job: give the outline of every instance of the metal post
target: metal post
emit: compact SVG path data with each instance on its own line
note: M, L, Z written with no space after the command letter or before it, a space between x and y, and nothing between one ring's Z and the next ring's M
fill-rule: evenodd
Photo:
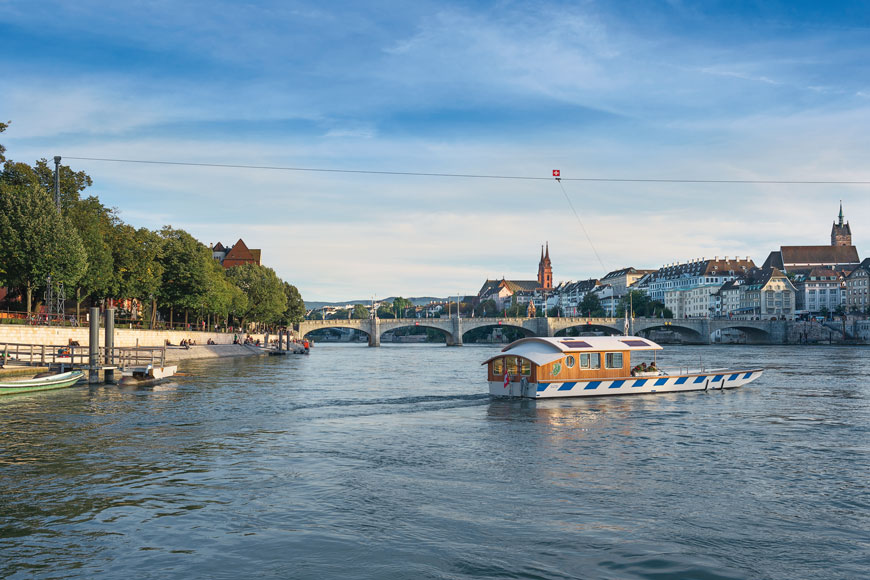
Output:
M98 307L91 307L89 318L89 375L88 380L89 384L95 384L99 382L99 321L100 313Z
M106 347L105 364L107 367L114 366L114 320L115 308L107 308L105 311L105 349ZM114 370L108 368L104 370L104 381L107 383L114 383Z
M59 171L61 156L54 156L55 166L55 183L54 192L56 205L58 213L60 213L61 209L60 193L59 188L60 188Z

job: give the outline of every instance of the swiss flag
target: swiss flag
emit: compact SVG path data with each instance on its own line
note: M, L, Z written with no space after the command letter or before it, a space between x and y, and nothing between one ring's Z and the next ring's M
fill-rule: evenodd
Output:
M553 170L552 171L552 176L555 177L560 177L560 170L556 169L555 169Z

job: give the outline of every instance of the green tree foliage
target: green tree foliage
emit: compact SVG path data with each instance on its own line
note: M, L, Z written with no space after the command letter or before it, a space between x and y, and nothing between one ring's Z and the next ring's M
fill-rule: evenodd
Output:
M88 266L86 253L78 234L66 218L58 214L51 198L45 190L28 179L20 179L28 174L26 165L7 162L0 178L0 254L3 258L3 276L8 285L24 288L26 293L26 305L29 312L32 307L32 296L35 289L44 286L49 275L54 283L60 282L72 286L81 278Z
M303 320L306 312L305 304L298 290L294 285L284 282L283 285L285 297L287 305L281 320L283 324L288 326Z
M578 310L581 316L594 317L605 317L605 312L601 305L600 300L596 294L590 292L585 295L578 307Z
M170 226L165 226L160 233L163 243L160 260L164 270L160 290L161 304L170 308L170 320L172 320L174 310L197 311L204 307L209 288L209 273L211 266L212 256L208 249L184 230L174 229Z
M143 300L159 296L164 270L162 261L164 241L157 233L144 228L137 229L127 224L119 223L112 230L110 242L115 270L115 275L113 292L118 296Z
M475 316L482 317L492 317L496 316L498 311L496 302L492 299L487 300L476 305L478 306L474 308Z
M4 163L6 160L5 155L6 148L0 143L0 163ZM8 127L9 122L5 123L0 122L0 133L3 133Z
M232 313L246 311L248 306L248 299L244 292L229 279L223 266L215 260L210 260L207 274L209 280L208 287L205 294L203 306L206 314L214 314L225 319Z
M393 311L397 319L405 316L405 310L409 308L413 307L413 303L409 300L405 299L401 297L396 297L393 301Z
M243 311L235 313L242 318L243 325L248 321L257 321L269 324L279 322L287 307L287 302L284 292L283 283L271 268L248 263L226 269L227 276L247 296L247 306Z
M393 309L392 305L382 304L377 308L377 314L379 318L391 319L396 317Z
M76 285L75 295L77 314L81 301L91 295L100 298L111 296L117 285L112 250L115 218L112 211L102 205L96 197L88 197L87 199L77 201L64 210L64 214L76 230L81 240L88 258L88 265L87 269Z
M370 312L366 307L361 304L355 304L352 313L352 318L357 319L366 319L370 317Z
M83 171L75 172L69 166L59 165L59 178L61 207L64 212L81 200L80 193L92 185L92 179ZM54 162L50 163L44 158L37 161L33 169L41 186L47 191L54 195Z
M623 317L626 311L633 312L634 317L660 317L664 311L670 312L662 302L653 300L644 292L633 290L621 298L617 307L616 316ZM673 317L667 316L666 312L664 317Z

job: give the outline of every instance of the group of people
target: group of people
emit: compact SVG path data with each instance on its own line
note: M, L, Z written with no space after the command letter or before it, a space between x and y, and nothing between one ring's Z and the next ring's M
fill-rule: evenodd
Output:
M640 364L633 367L631 372L632 376L634 376L641 373L658 372L658 370L654 363L650 363L648 366L646 362Z

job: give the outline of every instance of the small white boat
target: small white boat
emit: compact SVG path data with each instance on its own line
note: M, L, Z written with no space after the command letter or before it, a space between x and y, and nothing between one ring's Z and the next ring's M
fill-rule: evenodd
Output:
M83 378L83 372L79 371L72 371L45 376L40 376L35 378L6 381L0 382L0 395L17 394L70 387Z
M148 364L147 366L133 369L130 374L126 374L122 376L119 382L120 385L126 385L145 386L157 384L175 375L177 371L177 365L156 366Z
M644 338L630 336L612 337L563 338L537 337L520 339L506 346L501 353L486 360L490 395L532 398L579 397L728 389L742 386L760 377L763 369L730 370L726 369L687 369L672 371L657 368L654 352L663 349L660 345ZM650 366L632 369L631 354L636 351L653 351L654 358Z

